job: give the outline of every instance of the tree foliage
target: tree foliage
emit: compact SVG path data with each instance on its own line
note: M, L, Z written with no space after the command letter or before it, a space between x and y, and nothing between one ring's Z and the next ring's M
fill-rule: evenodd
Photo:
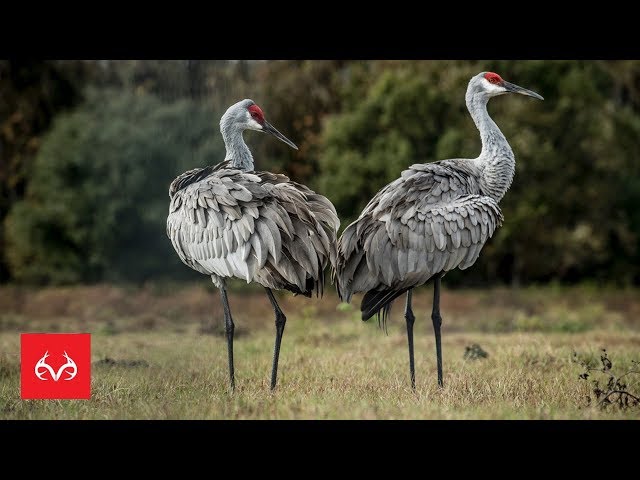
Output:
M10 261L11 278L27 282L74 282L188 276L190 270L180 264L164 234L168 183L181 171L221 161L225 156L217 122L226 108L240 99L251 98L264 108L267 119L301 148L297 152L258 132L245 133L258 169L282 172L322 193L335 203L344 228L381 187L398 176L408 165L459 157L473 158L480 152L480 139L463 101L469 77L483 70L498 71L505 79L543 94L545 102L512 95L491 100L488 110L511 144L517 161L515 181L501 204L506 220L471 270L449 273L448 283L579 281L590 280L640 284L640 164L635 157L640 150L640 61L290 61L114 61L35 64L24 67L33 74L28 88L11 87L2 108L0 184L12 199L0 198L0 219L11 208L4 225L9 242L3 252ZM19 172L19 187L7 189L7 172ZM69 113L58 113L81 102L82 81L89 89L85 101ZM13 126L18 111L22 116L24 136ZM58 87L32 88L37 81ZM0 62L0 84L5 70L8 64Z
M151 277L181 275L186 271L173 252L165 233L169 184L176 175L196 165L215 163L225 156L210 109L186 100L164 103L151 94L139 94L108 90L91 92L83 106L72 113L58 117L36 158L26 198L15 206L6 222L10 264L15 278L22 281L63 283L102 280L115 281L126 280L141 281Z
M22 198L26 189L34 157L38 150L44 134L57 114L78 104L82 98L81 93L82 85L91 75L91 65L81 61L66 61L0 60L0 283L10 278L5 256L6 251L4 233L2 226L4 219L15 202Z
M547 281L553 279L572 281L588 278L628 282L640 280L638 262L631 264L630 259L638 259L640 233L637 210L640 188L640 170L636 155L640 148L640 120L636 103L625 100L637 97L637 85L624 76L622 86L610 62L523 61L489 64L462 62L386 62L370 67L364 81L354 82L350 106L327 122L323 138L324 149L320 159L322 173L318 181L318 190L330 192L345 226L354 219L375 192L412 163L424 163L446 158L474 158L480 151L480 138L464 106L464 92L469 78L478 71L495 70L511 81L541 93L545 102L535 102L523 97L501 97L490 102L489 111L512 145L517 161L516 176L512 187L501 203L506 221L484 250L477 265L463 274L466 281ZM630 63L626 68L634 68L638 80L638 63ZM620 93L626 89L633 90L635 95ZM452 274L454 281L463 277L458 274Z

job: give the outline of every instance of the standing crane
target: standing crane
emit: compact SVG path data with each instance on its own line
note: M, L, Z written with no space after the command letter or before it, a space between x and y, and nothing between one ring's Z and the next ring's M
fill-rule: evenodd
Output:
M195 270L210 277L220 291L224 314L231 390L235 387L233 352L234 325L228 301L225 279L233 277L258 283L264 287L275 313L276 337L272 364L271 389L276 387L279 352L286 319L273 294L272 289L286 290L309 297L322 294L325 268L329 262L334 266L336 255L336 235L340 223L333 204L326 198L280 174L254 171L253 157L243 138L243 132L248 129L268 133L295 149L295 145L264 119L263 110L251 100L245 99L229 107L221 119L220 128L226 148L225 160L218 165L190 170L177 177L169 187L170 208L167 220L167 234L183 263Z
M506 139L486 110L489 98L509 93L516 93L544 100L536 93L510 83L494 72L482 72L470 79L466 93L466 105L480 133L483 149L476 159L450 159L432 163L414 164L401 173L401 177L382 188L370 201L357 220L346 228L338 242L338 257L333 274L340 298L348 303L355 292L366 292L361 303L362 320L367 320L375 314L385 323L393 300L407 292L405 314L408 342L411 385L415 389L413 334L414 316L411 305L412 289L433 279L434 291L432 317L436 344L438 385L443 386L442 364L440 298L440 283L442 275L455 268L465 269L474 264L483 246L501 224L503 217L498 204L512 183L515 170L514 154Z

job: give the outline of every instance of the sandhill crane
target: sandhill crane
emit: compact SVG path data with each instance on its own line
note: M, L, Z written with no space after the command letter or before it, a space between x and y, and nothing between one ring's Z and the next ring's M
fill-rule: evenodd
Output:
M223 306L228 349L228 360L231 390L235 385L233 354L234 325L228 301L225 279L232 277L258 283L264 287L275 313L276 334L271 379L271 390L276 386L279 352L286 319L273 294L271 289L283 289L310 297L313 292L322 295L324 276L323 272L328 262L334 265L336 253L336 237L339 221L334 207L328 199L280 174L254 171L253 157L243 138L243 133L246 129L269 133L293 148L298 148L266 120L260 107L248 98L230 106L220 120L220 128L226 148L226 159L218 165L190 170L177 177L169 186L170 212L167 219L167 234L180 258L186 265L199 272L210 276L215 286L219 288Z
M440 297L440 279L446 272L456 268L465 269L473 265L486 241L502 223L503 217L498 204L510 186L515 172L514 154L503 134L488 114L486 106L489 98L508 93L517 93L543 100L538 94L505 81L495 72L481 72L470 80L466 93L466 105L481 135L482 150L478 158L443 160L435 163L415 164L402 172L401 177L382 188L370 201L357 220L346 228L339 240L336 267L333 273L341 299L349 302L354 292L366 292L361 303L362 319L366 320L377 313L384 324L393 300L406 292L405 318L407 330L411 385L415 389L413 334L414 315L411 306L412 289L433 279L434 291L432 314L436 345L438 384L443 387L442 368Z

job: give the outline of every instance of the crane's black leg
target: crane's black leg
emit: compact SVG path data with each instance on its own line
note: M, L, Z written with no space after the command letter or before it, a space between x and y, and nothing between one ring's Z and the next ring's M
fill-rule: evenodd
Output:
M274 390L276 386L279 355L282 338L286 322L286 317L280 308L271 290L271 289L264 287L274 309L275 315L276 335L273 358L271 381L271 390Z
M434 280L434 295L433 302L432 319L435 336L437 359L437 365L438 383L439 387L443 387L442 359L441 336L441 329L442 319L440 313L440 282L441 278L439 274Z
M233 356L233 347L234 325L231 315L226 290L223 286L220 290L224 312L225 326L225 330L227 338L228 348L228 359L230 380L231 390L233 391L235 387L234 367Z
M411 383L412 389L416 390L415 389L415 375L414 354L413 331L413 327L415 319L412 309L411 305L412 295L412 289L409 289L407 293L406 302L405 313L405 317L407 329L407 335L409 351L409 363Z

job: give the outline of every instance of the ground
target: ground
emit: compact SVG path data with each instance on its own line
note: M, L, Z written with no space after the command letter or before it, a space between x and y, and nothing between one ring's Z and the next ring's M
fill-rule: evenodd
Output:
M402 301L394 305L386 335L374 320L361 322L357 307L340 304L331 288L322 299L310 299L284 294L277 298L288 317L280 359L278 386L275 392L268 390L274 334L273 317L266 295L259 290L240 287L229 296L236 325L235 359L237 389L229 392L225 339L222 327L222 311L217 291L205 283L188 286L115 287L105 286L33 289L14 287L0 287L0 419L610 419L640 419L640 408L602 410L586 401L593 388L578 376L584 369L573 361L573 352L596 365L604 347L613 362L613 370L619 372L632 367L631 360L640 360L640 297L638 290L589 287L501 288L486 290L444 290L442 300L444 369L444 389L437 388L434 341L430 317L431 291L427 286L414 294L417 390L410 389L405 328ZM19 391L19 332L92 332L92 400L21 401ZM485 358L465 359L465 351L475 343L489 355ZM640 377L629 375L628 391L640 393Z

